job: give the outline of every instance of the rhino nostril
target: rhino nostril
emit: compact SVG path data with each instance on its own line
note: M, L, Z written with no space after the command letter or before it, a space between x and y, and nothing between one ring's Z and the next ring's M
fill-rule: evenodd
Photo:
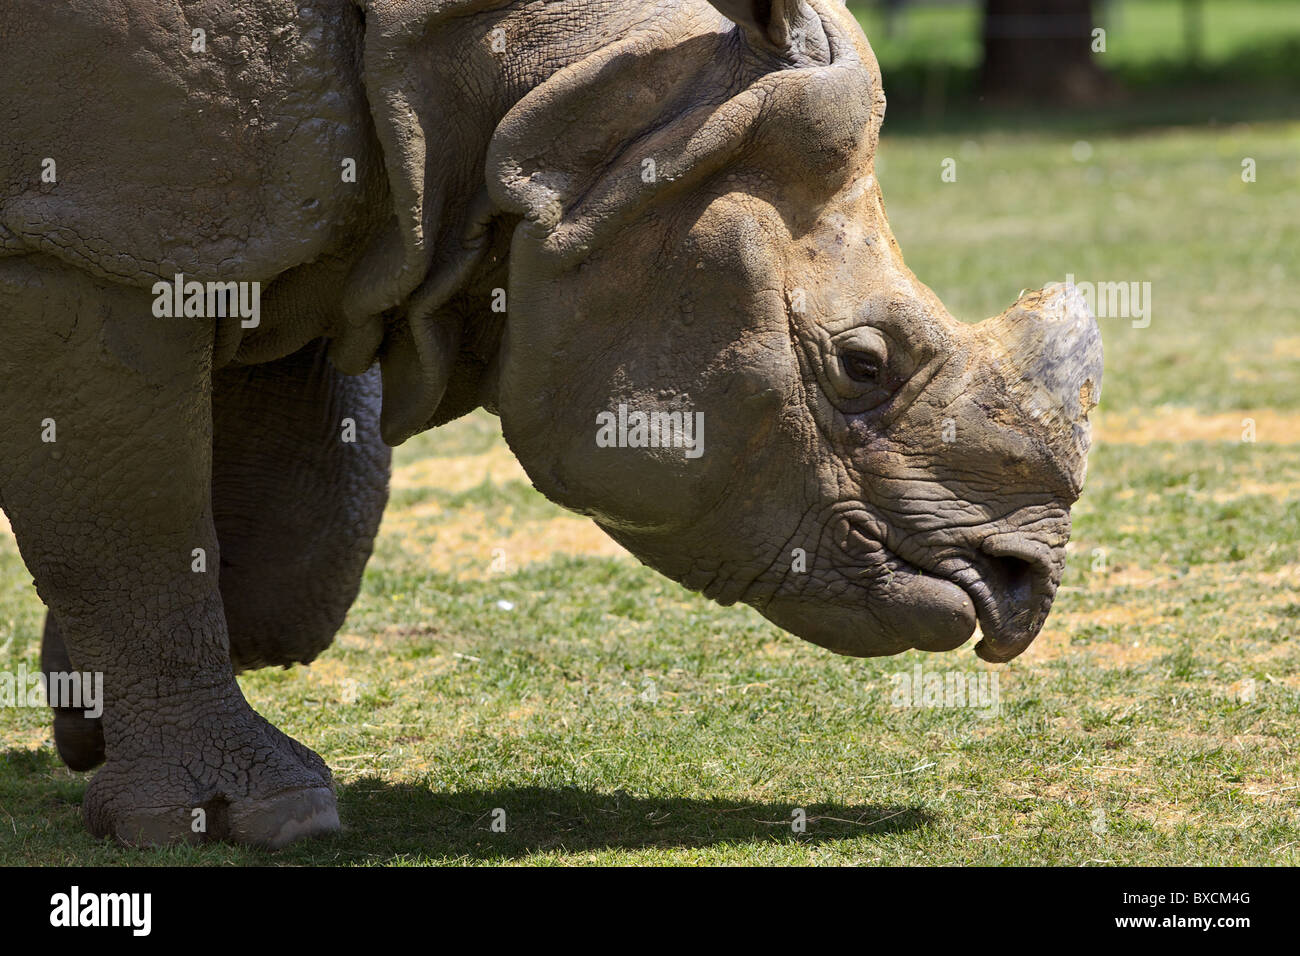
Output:
M1030 601L1035 587L1036 567L1031 562L1014 556L990 556L990 563L995 577L1006 599L1013 604L1020 604Z

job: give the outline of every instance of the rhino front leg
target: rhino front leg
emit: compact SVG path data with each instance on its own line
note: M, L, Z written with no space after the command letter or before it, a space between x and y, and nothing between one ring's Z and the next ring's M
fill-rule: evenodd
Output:
M390 450L379 437L380 385L377 368L361 376L344 376L329 365L323 340L282 359L255 366L234 366L215 373L213 387L214 450L212 503L220 550L220 585L234 671L310 662L329 645L355 599L387 499ZM74 771L90 770L104 761L102 719L86 716L82 708L53 706L53 735L60 758ZM42 668L46 675L74 670L54 616L47 613L42 644Z
M359 376L343 376L329 364L324 341L318 341L285 358L259 365L229 367L214 375L214 422L213 509L221 550L220 581L235 671L310 662L330 644L357 594L386 503L391 449L379 438L380 386L378 368Z
M235 683L217 574L219 551L211 504L210 322L191 319L154 319L149 294L92 280L69 268L32 257L0 260L0 328L7 346L0 353L0 496L39 594L52 611L74 667L103 676L103 728L106 762L88 786L83 808L90 831L141 846L218 839L272 846L339 826L329 771L314 753L276 730L250 708Z

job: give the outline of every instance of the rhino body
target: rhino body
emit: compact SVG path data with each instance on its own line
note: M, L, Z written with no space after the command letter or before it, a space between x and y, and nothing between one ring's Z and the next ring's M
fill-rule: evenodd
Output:
M328 768L250 709L233 678L239 669L309 661L330 643L357 591L386 499L390 446L481 406L499 415L506 439L541 492L598 524L648 565L722 603L747 602L784 629L844 655L954 649L980 630L979 654L994 662L1018 655L1040 630L1056 590L1088 450L1087 413L1100 396L1101 340L1080 295L1059 285L1024 296L1004 314L977 325L959 324L902 263L872 166L885 104L878 69L858 24L836 0L512 3L501 0L265 0L235 5L217 0L10 0L0 25L0 500L47 608L43 667L104 674L103 718L56 706L56 743L69 766L99 769L83 805L90 830L138 845L216 838L273 846L339 826ZM209 283L258 294L257 315L213 309ZM190 826L198 808L213 822L203 834ZM614 415L618 440L600 440Z

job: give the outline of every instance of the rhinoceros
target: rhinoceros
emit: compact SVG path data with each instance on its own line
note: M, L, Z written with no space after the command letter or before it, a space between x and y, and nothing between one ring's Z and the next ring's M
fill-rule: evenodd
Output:
M978 655L996 663L1019 655L1040 631L1059 583L1103 371L1099 332L1082 298L1067 284L1022 295L1002 316L961 324L904 265L872 166L885 106L878 66L858 23L837 0L559 0L544 4L504 0L78 0L8 0L0 27L0 500L48 613L41 658L48 674L102 677L102 717L55 698L55 744L70 767L98 769L82 802L89 831L141 846L217 838L272 847L339 827L331 775L321 758L255 713L234 680L243 669L310 661L329 644L356 594L386 500L390 447L481 407L499 416L506 440L541 493L593 521L645 564L722 604L745 602L784 630L843 655L953 650L979 630Z

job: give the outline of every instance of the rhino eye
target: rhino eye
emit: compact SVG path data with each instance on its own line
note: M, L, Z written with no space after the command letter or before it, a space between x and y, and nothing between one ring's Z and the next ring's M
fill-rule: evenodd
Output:
M880 363L878 358L870 353L854 351L843 353L841 359L845 373L849 379L860 384L874 384L878 378L880 373Z
M859 326L836 335L831 339L829 354L825 355L823 373L826 382L830 387L833 400L850 405L842 407L862 411L887 397L886 381L889 377L889 362L885 339L878 330L867 326Z

